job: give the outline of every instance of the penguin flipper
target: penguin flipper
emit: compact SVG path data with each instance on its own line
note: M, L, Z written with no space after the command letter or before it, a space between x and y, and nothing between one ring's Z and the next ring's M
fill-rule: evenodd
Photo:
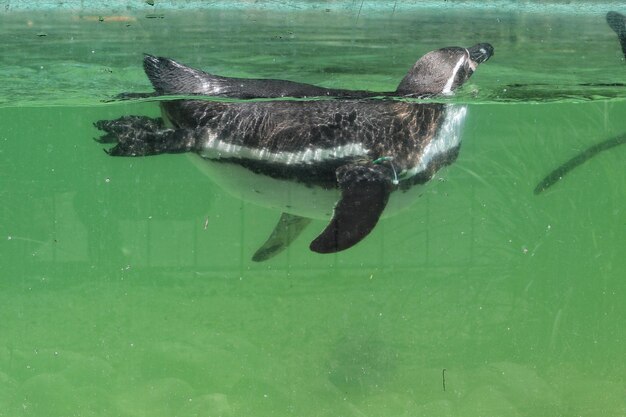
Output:
M117 145L105 151L112 156L140 156L155 155L165 153L177 153L190 151L194 149L196 140L192 129L166 129L162 119L143 116L126 116L113 120L102 120L95 122L93 126L106 133L95 140L101 143L113 143Z
M267 241L256 251L252 258L253 261L258 262L265 261L275 256L281 252L295 240L311 221L311 219L287 213L282 213L279 220Z
M616 33L620 42L625 58L626 58L626 16L614 11L607 12L606 19L608 24Z
M392 183L389 174L384 166L371 163L363 164L354 163L342 166L337 169L336 175L341 193L341 197L334 209L333 216L329 224L321 234L311 242L310 249L315 252L322 253L333 253L347 249L359 242L369 234L377 223L388 201L392 188Z

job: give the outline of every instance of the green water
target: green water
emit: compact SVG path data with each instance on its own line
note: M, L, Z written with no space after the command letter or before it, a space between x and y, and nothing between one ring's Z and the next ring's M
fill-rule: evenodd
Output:
M617 84L626 82L626 68L616 37L603 20L607 10L587 6L582 13L505 8L432 10L393 5L370 9L348 1L346 7L329 9L160 11L146 19L147 11L73 12L6 12L0 15L0 198L0 416L334 416L626 416L626 182L624 145L595 156L541 195L532 194L537 182L555 167L594 144L626 133L626 90ZM391 90L419 55L446 45L468 45L485 41L493 44L497 54L477 72L456 99L470 105L459 161L438 176L411 210L381 222L366 240L344 253L323 256L309 252L308 244L326 225L316 220L288 250L266 263L252 263L249 258L270 233L280 214L238 201L213 185L183 154L131 159L108 157L92 139L99 134L91 123L128 114L158 115L155 103L103 103L121 91L150 91L140 66L142 52L166 56L225 75L285 78L333 87ZM119 23L106 16L132 17Z

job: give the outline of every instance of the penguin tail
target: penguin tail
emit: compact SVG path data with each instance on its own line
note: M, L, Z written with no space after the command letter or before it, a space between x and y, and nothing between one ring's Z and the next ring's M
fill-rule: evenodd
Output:
M145 72L152 84L158 94L190 94L213 95L219 93L221 77L217 76L183 65L169 58L155 56L147 54L144 57L143 63Z

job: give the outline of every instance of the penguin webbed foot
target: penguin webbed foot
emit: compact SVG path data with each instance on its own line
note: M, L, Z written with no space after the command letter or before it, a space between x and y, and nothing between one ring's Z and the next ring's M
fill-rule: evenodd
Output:
M141 132L146 131L155 131L163 128L163 121L159 118L150 118L143 116L126 116L113 120L100 120L94 123L94 127L106 133L95 140L100 143L106 144L115 143L120 143L128 140L128 138L134 135L141 136Z
M144 156L155 155L167 152L163 145L164 142L163 137L165 132L155 132L139 131L129 135L117 136L117 144L106 151L109 156ZM104 136L105 138L112 135L110 134Z
M114 120L100 120L94 123L94 127L106 133L95 140L102 144L114 143L117 145L105 151L112 156L144 156L164 153L183 152L189 150L191 144L185 130L165 129L163 119L143 116L124 116Z
M118 135L128 134L131 131L139 131L143 130L152 131L160 130L164 128L164 123L162 118L152 118L145 116L137 116L131 115L129 116L125 116L112 120L100 120L94 123L94 126L98 129L111 134Z

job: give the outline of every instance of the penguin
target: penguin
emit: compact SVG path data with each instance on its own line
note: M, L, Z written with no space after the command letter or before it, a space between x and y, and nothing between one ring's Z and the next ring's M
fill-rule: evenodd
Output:
M191 68L170 59L145 55L144 68L158 95L191 95L233 98L237 101L218 101L187 98L160 101L163 118L150 118L143 116L125 116L115 120L100 120L94 125L103 132L98 142L115 144L106 152L112 156L144 156L168 153L191 153L203 171L224 189L240 198L279 210L283 213L270 237L253 255L254 262L267 260L284 250L314 218L330 221L322 232L310 243L310 250L319 253L335 253L352 247L365 238L374 228L381 217L391 215L409 206L415 199L421 184L427 183L437 171L453 162L457 158L461 141L461 128L467 112L466 105L399 99L408 97L421 98L451 94L469 78L477 67L493 55L494 48L485 42L469 48L449 47L430 52L419 59L393 92L331 89L286 80L228 78L214 75ZM315 100L284 100L284 98L320 97ZM264 97L271 100L248 100Z

